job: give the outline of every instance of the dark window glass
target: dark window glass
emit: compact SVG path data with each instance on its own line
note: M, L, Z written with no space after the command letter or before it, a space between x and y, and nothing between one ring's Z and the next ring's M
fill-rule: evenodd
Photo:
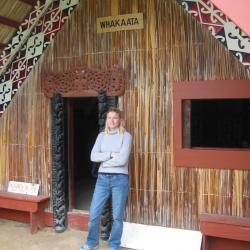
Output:
M191 118L190 116L191 147L210 147L233 148L250 148L250 99L212 99L206 100L191 100Z

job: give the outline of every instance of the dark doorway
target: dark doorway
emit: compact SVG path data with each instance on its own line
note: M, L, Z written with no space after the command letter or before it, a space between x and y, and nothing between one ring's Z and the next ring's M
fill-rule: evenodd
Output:
M86 98L76 98L68 99L67 108L67 131L68 145L67 149L68 153L68 178L69 182L67 186L69 190L68 194L69 204L69 210L83 210L88 211L89 209L92 196L96 180L91 174L92 166L90 159L90 154L99 130L98 123L98 101L96 97L90 97Z

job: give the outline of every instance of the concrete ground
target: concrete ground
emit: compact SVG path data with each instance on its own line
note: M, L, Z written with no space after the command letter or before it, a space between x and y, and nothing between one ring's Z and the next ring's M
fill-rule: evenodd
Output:
M39 230L36 234L31 235L29 231L29 224L26 224L9 220L0 219L0 249L3 250L78 250L85 241L87 234L88 233L80 231L74 230L67 230L63 233L57 233L51 228L44 228L43 230ZM108 244L104 241L100 241L100 250L108 250ZM124 250L126 248L120 248Z

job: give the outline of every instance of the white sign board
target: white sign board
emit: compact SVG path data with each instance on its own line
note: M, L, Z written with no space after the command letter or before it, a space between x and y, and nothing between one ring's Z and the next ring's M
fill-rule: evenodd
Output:
M200 250L201 246L202 236L201 232L197 231L179 229L163 227L138 224L125 222L123 232L121 243L122 247L134 249L139 250L153 250L157 249L162 250L166 249L171 250Z
M36 196L38 195L39 188L39 184L36 184L23 182L9 181L8 190L8 192L23 194L31 195Z

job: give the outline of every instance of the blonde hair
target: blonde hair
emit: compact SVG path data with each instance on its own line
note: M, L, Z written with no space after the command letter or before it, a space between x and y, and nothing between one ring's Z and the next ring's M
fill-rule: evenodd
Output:
M118 114L120 121L120 123L118 129L119 133L124 133L126 131L125 126L125 122L122 116L122 111L119 109L114 107L110 107L107 112L106 117L105 127L104 132L108 134L109 132L109 130L107 122L107 117L110 112L114 112L114 113Z

